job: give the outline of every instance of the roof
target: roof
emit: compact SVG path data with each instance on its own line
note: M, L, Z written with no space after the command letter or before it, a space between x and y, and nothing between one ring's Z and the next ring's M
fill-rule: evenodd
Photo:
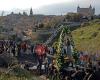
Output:
M80 8L80 10L79 8L80 12L87 12L93 9L87 8Z

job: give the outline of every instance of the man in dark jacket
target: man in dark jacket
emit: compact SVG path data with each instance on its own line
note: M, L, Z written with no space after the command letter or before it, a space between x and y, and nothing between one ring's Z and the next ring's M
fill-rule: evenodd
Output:
M83 74L80 70L78 66L77 65L76 70L74 74L72 74L72 79L75 80L82 80Z
M98 62L98 70L94 72L94 73L90 78L89 80L100 80L100 62Z

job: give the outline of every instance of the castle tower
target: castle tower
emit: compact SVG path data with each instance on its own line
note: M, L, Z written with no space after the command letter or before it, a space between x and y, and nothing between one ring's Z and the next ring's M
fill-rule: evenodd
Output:
M80 8L78 4L77 11L78 13Z
M33 11L31 7L30 12L30 16L33 16Z
M93 6L93 10L92 8L93 11L94 16L95 14L95 8Z
M77 8L80 8L79 4Z

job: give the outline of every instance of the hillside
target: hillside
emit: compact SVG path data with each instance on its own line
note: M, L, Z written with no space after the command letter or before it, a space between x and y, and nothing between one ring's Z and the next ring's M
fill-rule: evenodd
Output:
M34 32L37 32L37 30L41 30L53 28L57 27L55 25L62 21L62 20L64 16L47 15L35 15L31 16L23 14L19 13L21 14L10 13L12 14L10 14L6 16L0 16L0 39L13 39L12 35L13 36L14 35L22 40L23 40L25 36L29 38L27 39L32 39L32 41L35 36L36 35L30 33Z
M75 43L75 47L80 51L87 51L89 53L100 53L99 51L100 49L100 20L94 20L88 23L89 24L84 25L77 29L73 31L72 32L73 38Z
M33 15L32 17L27 15L21 14L13 14L15 13L11 14L13 13L10 14L6 16L0 16L0 26L1 26L8 31L12 31L11 30L15 31L15 32L19 30L23 31L29 29L34 29L35 27L38 28L38 25L41 23L43 23L43 27L48 27L53 26L57 23L60 23L58 22L62 20L62 16L57 16L51 15L45 16L47 15Z

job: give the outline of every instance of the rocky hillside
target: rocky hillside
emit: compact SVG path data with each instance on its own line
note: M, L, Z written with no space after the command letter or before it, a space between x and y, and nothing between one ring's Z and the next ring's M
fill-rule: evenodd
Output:
M99 51L100 49L100 20L94 20L88 23L83 24L81 27L73 31L72 33L76 48L80 51L86 51L90 53L100 53Z

